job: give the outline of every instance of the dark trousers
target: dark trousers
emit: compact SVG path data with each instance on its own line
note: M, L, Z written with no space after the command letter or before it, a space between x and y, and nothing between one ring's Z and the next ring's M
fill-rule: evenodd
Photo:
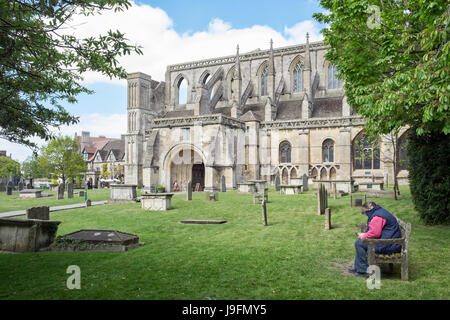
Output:
M354 269L358 272L363 273L367 272L368 264L367 259L368 245L363 243L364 242L360 239L359 239L355 241L355 246L356 254L354 264Z

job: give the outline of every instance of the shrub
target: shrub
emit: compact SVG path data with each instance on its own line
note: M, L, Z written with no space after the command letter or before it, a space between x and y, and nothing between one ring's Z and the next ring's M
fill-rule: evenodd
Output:
M449 165L450 161L450 136L443 134L426 134L419 137L413 133L409 136L408 152L409 160L408 164L410 185L413 203L421 218L427 224L450 224L450 169Z

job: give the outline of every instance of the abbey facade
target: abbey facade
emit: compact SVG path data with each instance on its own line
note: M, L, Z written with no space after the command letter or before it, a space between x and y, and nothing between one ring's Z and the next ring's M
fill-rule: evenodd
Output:
M184 191L189 180L203 191L219 190L223 175L228 189L235 188L238 183L261 179L273 183L278 176L282 184L289 184L305 174L309 176L310 183L336 181L338 188L347 192L352 190L354 184L367 181L392 183L394 172L392 162L393 156L392 139L387 136L374 141L367 139L364 128L364 122L347 103L342 81L337 78L337 69L324 58L327 48L322 42L309 43L308 37L305 44L274 49L271 41L269 50L258 50L240 54L238 46L236 55L167 66L164 83L155 81L148 74L134 73L128 75L128 129L126 139L125 183L136 184L145 188L162 184L167 190L173 190L174 181ZM396 173L401 183L407 183L405 140L405 129L396 138L399 157L403 159Z

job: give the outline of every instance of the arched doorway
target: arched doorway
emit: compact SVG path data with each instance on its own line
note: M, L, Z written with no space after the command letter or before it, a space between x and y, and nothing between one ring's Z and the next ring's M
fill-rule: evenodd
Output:
M205 168L203 163L199 164L194 164L192 167L192 186L194 191L202 191L204 190L205 182Z

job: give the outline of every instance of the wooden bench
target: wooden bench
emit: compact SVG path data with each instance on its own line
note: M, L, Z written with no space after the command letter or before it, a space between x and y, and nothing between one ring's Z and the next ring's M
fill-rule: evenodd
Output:
M411 224L403 222L403 221L396 217L398 223L401 231L402 237L397 239L363 239L363 243L365 243L369 246L368 253L368 265L388 264L390 272L394 271L393 270L393 264L401 264L401 279L404 281L408 281L408 254L409 242L411 231ZM375 244L401 244L402 247L400 253L386 254L375 254ZM360 223L360 224L355 225L360 228L361 232L366 232L368 225Z
M256 204L258 200L258 203L261 203L263 199L267 204L268 200L268 188L265 188L264 191L264 193L254 193L253 198L253 203Z

